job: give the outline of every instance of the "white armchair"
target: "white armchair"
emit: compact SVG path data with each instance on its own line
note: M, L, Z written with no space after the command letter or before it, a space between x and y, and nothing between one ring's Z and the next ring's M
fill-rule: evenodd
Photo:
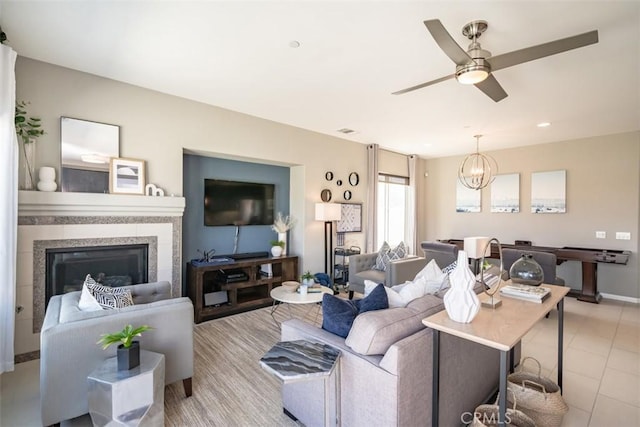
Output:
M142 349L165 354L165 383L169 384L182 379L186 395L190 396L192 392L191 378L193 374L193 307L189 298L171 298L171 286L168 281L129 286L135 305L120 309L84 312L77 309L81 292L73 292L52 297L48 304L41 332L40 383L42 424L47 426L88 413L88 386L87 377L103 360L115 356L116 345L104 350L96 343L102 334L121 330L127 323L136 326L147 324L155 329L144 333L139 339Z

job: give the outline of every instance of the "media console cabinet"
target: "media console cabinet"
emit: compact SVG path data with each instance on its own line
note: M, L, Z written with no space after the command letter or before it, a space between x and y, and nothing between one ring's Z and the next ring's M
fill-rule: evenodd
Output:
M298 280L298 256L293 256L274 257L238 260L232 263L208 265L195 265L191 262L187 263L188 295L194 304L194 319L195 323L271 305L273 301L270 296L271 290L275 287L279 286L285 281ZM206 305L205 295L210 295L209 300L216 302L211 305Z

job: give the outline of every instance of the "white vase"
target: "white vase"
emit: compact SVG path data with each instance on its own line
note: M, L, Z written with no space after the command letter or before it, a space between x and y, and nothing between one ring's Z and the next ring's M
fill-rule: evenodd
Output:
M468 259L465 251L459 251L456 268L449 275L450 288L443 298L446 311L449 317L456 322L465 323L470 323L477 314L480 308L480 302L474 290L476 279L468 266Z
M277 257L281 256L283 251L282 247L278 246L272 246L271 249L272 256Z
M281 255L284 256L287 254L287 232L282 232L284 233L277 233L278 235L278 241L281 241L285 243L284 248L283 246Z
M55 181L55 169L52 167L41 167L39 171L39 181L37 187L39 191L52 192L57 189L57 184Z

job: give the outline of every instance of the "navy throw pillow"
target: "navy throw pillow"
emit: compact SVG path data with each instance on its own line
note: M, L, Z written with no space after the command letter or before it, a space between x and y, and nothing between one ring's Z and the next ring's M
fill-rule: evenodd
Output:
M383 284L378 284L366 297L360 300L354 301L359 313L364 313L364 312L389 308L387 293Z
M368 296L360 300L347 300L328 294L324 294L322 303L323 319L322 328L332 333L341 337L346 338L357 315L362 312L389 308L388 300L384 285L378 284Z
M346 338L350 330L354 320L358 313L358 309L353 301L340 298L330 294L323 294L322 307L323 319L322 328L332 333L341 337Z

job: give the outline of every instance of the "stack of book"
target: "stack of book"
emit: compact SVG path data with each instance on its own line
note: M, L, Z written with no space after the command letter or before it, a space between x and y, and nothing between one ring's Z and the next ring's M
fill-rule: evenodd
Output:
M511 284L502 287L500 290L500 295L507 297L515 298L538 303L542 303L545 299L549 297L551 290L545 287L539 287L527 285Z
M496 267L492 267L482 273L482 276L479 272L476 276L476 281L479 282L483 279L486 286L485 289L486 290L493 288L499 281L499 275L500 269Z

